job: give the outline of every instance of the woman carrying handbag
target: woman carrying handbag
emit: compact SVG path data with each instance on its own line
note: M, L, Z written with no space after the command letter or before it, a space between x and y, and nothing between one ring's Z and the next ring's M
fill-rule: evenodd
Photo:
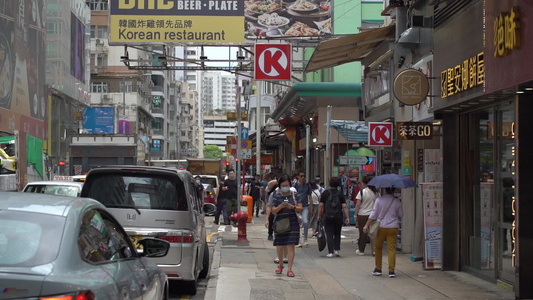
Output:
M389 273L389 277L394 279L395 275L396 249L396 243L399 224L399 220L403 215L402 205L399 199L394 196L394 188L383 188L383 196L377 198L368 220L363 229L364 233L368 233L369 225L375 221L379 221L379 229L375 241L375 268L371 275L378 276L382 275L382 258L383 244L386 238L387 242Z

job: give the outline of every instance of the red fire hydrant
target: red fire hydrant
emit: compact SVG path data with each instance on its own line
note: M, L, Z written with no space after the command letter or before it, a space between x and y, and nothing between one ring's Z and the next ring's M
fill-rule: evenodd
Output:
M246 229L246 225L248 218L248 216L246 212L241 211L230 216L230 220L234 222L237 222L238 226L238 237L237 242L248 242L247 237Z

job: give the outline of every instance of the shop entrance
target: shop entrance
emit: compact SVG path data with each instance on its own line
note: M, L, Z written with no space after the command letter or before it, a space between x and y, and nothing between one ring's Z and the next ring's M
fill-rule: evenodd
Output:
M514 197L515 184L515 136L514 132L515 116L514 101L507 101L503 104L470 113L461 116L461 121L468 129L466 133L468 140L461 139L461 158L465 165L460 171L460 175L466 184L461 187L462 200L460 209L464 211L461 242L463 268L489 280L499 279L512 284L514 280L514 269L512 265L513 242L511 233L513 217L511 204Z

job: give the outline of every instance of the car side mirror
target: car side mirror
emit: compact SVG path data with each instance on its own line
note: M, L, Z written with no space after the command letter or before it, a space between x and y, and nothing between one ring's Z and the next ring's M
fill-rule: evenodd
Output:
M166 241L160 239L152 238L146 238L139 241L138 240L138 244L142 245L142 251L141 256L150 257L163 257L167 255L170 247L170 243Z

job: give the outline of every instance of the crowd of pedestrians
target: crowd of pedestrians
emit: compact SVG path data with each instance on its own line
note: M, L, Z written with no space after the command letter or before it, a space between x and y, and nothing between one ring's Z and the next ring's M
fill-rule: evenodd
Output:
M350 223L348 204L342 189L341 179L333 176L329 181L329 188L324 190L324 185L319 175L312 181L306 181L305 172L299 172L296 176L265 174L262 181L260 175L256 175L253 182L248 185L247 194L251 196L254 202L252 214L258 217L260 213L265 215L265 225L268 229L268 239L276 247L277 257L273 260L277 265L276 274L282 274L287 263L287 276L295 277L292 267L295 257L295 247L308 247L308 238L317 236L319 222L323 223L326 234L327 257L340 257L340 251L342 226ZM355 252L358 255L365 255L366 245L370 243L371 253L375 258L375 268L371 275L382 276L382 261L383 243L387 242L389 277L395 277L396 240L398 232L399 220L403 215L401 201L394 196L394 189L388 188L382 189L382 196L376 187L368 185L372 177L366 174L357 187L357 192L352 192L351 198L355 203L355 227L360 231ZM227 178L222 177L215 196L216 207L215 224L221 223L220 215L223 219L223 223L229 225L229 216L236 211L237 201L236 197L237 183L234 170L229 170ZM373 221L381 222L376 238L370 238L367 233ZM299 228L303 228L302 235Z

